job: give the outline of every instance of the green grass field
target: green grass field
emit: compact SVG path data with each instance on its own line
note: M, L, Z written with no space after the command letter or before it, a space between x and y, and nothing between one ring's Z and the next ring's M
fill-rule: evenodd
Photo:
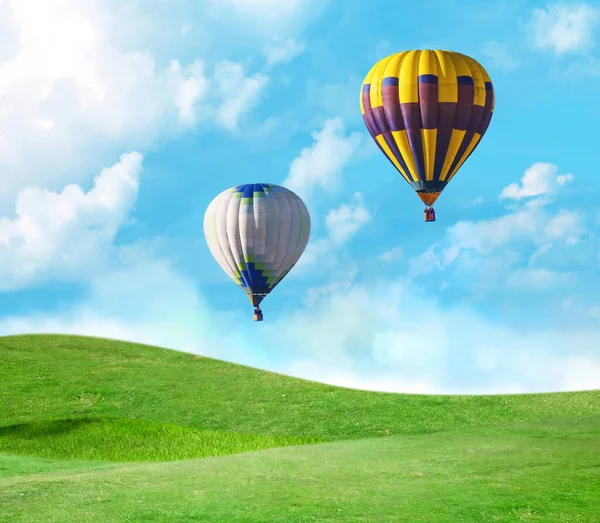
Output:
M600 391L573 393L490 396L433 396L374 393L323 385L215 360L157 348L95 338L40 336L0 337L0 522L111 522L116 521L298 522L321 521L377 522L538 521L600 523Z

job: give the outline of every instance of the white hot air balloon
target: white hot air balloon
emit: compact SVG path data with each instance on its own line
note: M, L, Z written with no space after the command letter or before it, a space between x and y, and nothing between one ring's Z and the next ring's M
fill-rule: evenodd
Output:
M307 207L295 193L283 187L272 184L257 183L241 185L225 190L212 200L207 209L204 218L204 234L212 255L223 269L246 293L254 306L254 321L262 321L262 312L259 306L262 301L296 264L309 241L311 221Z

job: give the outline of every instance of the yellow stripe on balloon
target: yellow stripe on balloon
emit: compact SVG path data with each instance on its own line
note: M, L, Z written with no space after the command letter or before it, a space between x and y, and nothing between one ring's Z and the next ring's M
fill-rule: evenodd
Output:
M410 147L406 130L402 130L400 131L392 131L393 138L409 170L411 177L413 181L419 181L419 179L411 148Z
M443 181L446 179L449 170L452 164L464 137L467 131L461 130L453 129L447 153L444 162L440 176L440 180Z
M386 155L406 180L406 181L410 183L410 181L407 175L404 171L389 147L382 135L377 135L377 141L384 151Z
M400 73L402 65L409 51L405 51L391 56L390 60L386 64L384 72L383 78L392 77L400 79Z
M424 160L425 164L426 180L430 181L433 180L437 135L437 129L422 129L422 137Z
M456 103L458 100L458 89L456 69L452 60L448 53L446 52L436 50L435 52L438 62L438 102L452 102Z
M436 56L434 52L430 50L424 50L420 52L418 68L417 81L418 83L418 76L425 75L433 75L437 76L438 72L437 67L437 61Z
M478 133L474 133L470 143L466 149L462 157L448 177L449 182L466 160L475 147L478 143L482 137Z
M383 59L375 65L372 75L371 81L370 94L371 107L374 108L383 106L382 87L383 73L385 69L388 59Z
M471 72L469 66L465 60L465 56L459 53L449 52L448 56L453 62L457 77L460 76L467 76L471 77Z
M482 68L476 61L469 57L463 55L463 59L465 60L468 65L471 72L474 82L474 105L479 106L485 106L485 86Z
M399 97L401 103L418 103L419 99L418 86L418 75L420 51L417 50L409 52L402 63L399 79L400 83L399 88Z

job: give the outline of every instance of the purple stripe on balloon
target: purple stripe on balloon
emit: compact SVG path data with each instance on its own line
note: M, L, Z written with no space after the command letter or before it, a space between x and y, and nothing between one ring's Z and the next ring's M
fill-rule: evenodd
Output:
M402 167L408 172L405 162L390 131L388 122L386 118L385 111L383 107L372 108L369 94L363 91L363 107L365 112L363 118L368 130L375 142L377 146L390 162L396 168L392 160L377 140L377 136L381 135L390 149L392 154Z
M454 124L454 128L458 130L466 130L470 119L474 101L474 87L471 85L458 85L458 97L457 106Z
M435 129L438 125L438 87L437 83L424 83L419 85L419 102L422 124L422 129Z
M399 100L398 87L389 86L383 88L382 93L383 101L383 105L386 117L391 131L400 131L405 129Z
M457 103L460 104L472 105L474 102L474 85L458 85L458 94Z
M401 103L401 109L405 126L407 131L421 131L421 119L419 103L417 102L407 102L405 103Z
M370 91L371 84L364 84L363 86L362 93L369 93Z
M370 101L370 97L368 93L363 93L363 105L364 111L363 118L366 126L369 132L374 140L380 133L377 127L371 106Z
M373 109L373 113L377 128L381 133L388 133L390 130L389 124L388 124L383 106L380 106Z
M486 97L483 114L481 121L479 126L478 133L483 136L487 129L491 121L492 115L493 114L492 107L494 94L493 89L490 82L486 82Z
M478 132L479 127L481 122L484 110L483 106L476 105L472 107L471 116L468 123L467 128L467 132L470 133Z
M363 119L369 133L374 140L378 134L372 111L367 109L363 115Z
M420 108L418 103L411 102L409 103L401 103L401 107L403 118L406 128L408 140L417 171L418 176L420 180L425 180L425 172L424 165L423 148L421 132L421 121Z
M461 85L468 86L474 86L474 79L470 76L458 76L457 79L457 83L460 87Z
M453 129L456 115L457 107L457 102L440 102L438 105L438 129Z
M411 178L410 172L406 163L403 157L391 132L387 132L382 134L385 141L390 149L393 155L409 178L410 180Z
M452 129L439 129L437 135L434 166L433 179L435 180L439 180L442 172L443 167L448 150L452 134Z
M440 102L438 106L438 131L437 135L435 157L433 179L439 180L448 150L454 124L457 108L457 102Z
M418 76L418 83L419 85L424 84L438 84L438 78L436 75L432 74L424 74Z
M399 78L397 77L384 77L382 81L382 87L398 87L399 83Z
M465 135L459 147L456 155L451 165L449 172L450 173L455 169L474 137L474 133L478 133L481 137L486 131L492 118L492 108L494 92L491 82L485 82L485 99L484 106L473 106L471 112ZM480 140L471 150L462 162L463 165L479 145Z
M483 135L487 130L491 121L492 116L493 114L491 110L484 110L483 116L479 127L478 133L483 136Z

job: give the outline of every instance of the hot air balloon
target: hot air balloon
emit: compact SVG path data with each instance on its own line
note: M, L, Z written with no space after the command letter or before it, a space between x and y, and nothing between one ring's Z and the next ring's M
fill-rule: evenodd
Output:
M494 92L490 77L482 66L471 57L451 51L433 50L410 50L391 55L377 62L365 77L361 90L360 105L365 124L374 141L426 205L424 221L435 221L435 213L432 206L446 186L480 142L490 123L494 107Z
M211 253L222 268L246 293L254 307L254 321L262 321L263 316L260 303L288 273L300 258L309 240L311 222L309 213L303 201L293 192L283 187L266 183L240 185L227 189L214 198L207 208L204 218L204 233Z

